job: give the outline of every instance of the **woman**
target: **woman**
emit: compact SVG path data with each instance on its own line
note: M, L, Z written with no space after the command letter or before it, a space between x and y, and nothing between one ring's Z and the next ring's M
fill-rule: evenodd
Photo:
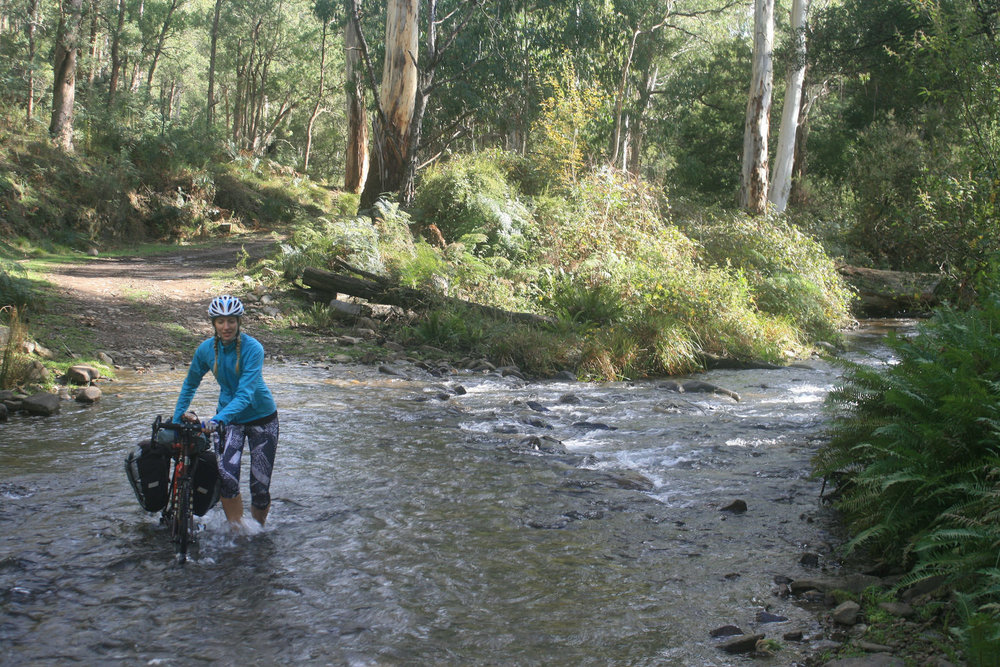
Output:
M215 335L201 343L196 350L176 404L173 420L198 421L193 412L186 412L204 375L211 370L221 388L216 413L205 427L206 432L220 425L224 428L219 445L218 460L221 479L221 501L227 519L234 527L242 524L243 504L239 486L241 459L245 441L249 446L251 460L250 471L251 515L260 525L264 525L270 506L269 489L279 432L276 404L262 377L264 350L259 341L240 331L244 307L240 299L227 295L214 298L208 308Z

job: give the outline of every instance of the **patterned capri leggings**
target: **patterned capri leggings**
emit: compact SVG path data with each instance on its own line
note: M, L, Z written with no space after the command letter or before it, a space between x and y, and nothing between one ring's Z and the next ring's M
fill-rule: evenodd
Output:
M279 423L276 412L273 417L264 423L250 424L231 424L226 426L224 435L219 443L219 468L221 479L221 495L225 498L232 498L239 494L239 485L242 455L245 441L248 445L250 454L250 489L252 506L258 509L266 509L270 503L269 488L279 434Z

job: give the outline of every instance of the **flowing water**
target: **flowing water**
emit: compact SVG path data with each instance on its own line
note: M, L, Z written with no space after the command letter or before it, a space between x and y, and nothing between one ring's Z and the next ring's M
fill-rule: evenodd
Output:
M751 660L723 653L708 632L727 623L777 639L793 629L817 635L814 614L773 593L775 576L816 576L798 562L802 552L820 553L823 568L835 569L829 511L819 502L820 482L808 477L809 460L823 432L822 399L836 381L836 369L817 360L782 370L716 371L698 377L739 392L740 402L723 395L668 392L655 381L590 385L469 373L437 378L409 364L396 365L407 377L392 376L370 367L268 363L265 377L279 401L281 432L268 527L232 535L218 506L201 519L198 549L186 566L175 565L168 536L155 517L140 510L124 475L123 459L158 414L170 415L184 371L121 372L95 407L64 403L61 414L50 418L15 416L0 431L0 665L88 664L531 665L735 665ZM790 642L766 664L792 664L806 652L810 642ZM524 439L532 435L560 440L567 452L535 451ZM193 407L211 415L215 385L207 379ZM876 349L881 331L867 329L852 339L863 348ZM737 498L749 506L743 514L720 511ZM788 620L762 624L762 610Z

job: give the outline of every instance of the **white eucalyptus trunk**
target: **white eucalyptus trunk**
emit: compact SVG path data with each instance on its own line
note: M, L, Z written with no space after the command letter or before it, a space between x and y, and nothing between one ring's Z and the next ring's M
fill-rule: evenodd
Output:
M768 199L776 212L783 212L787 206L792 185L796 139L800 117L800 110L807 63L806 28L806 19L810 0L793 0L791 11L791 26L794 42L794 59L789 68L777 146Z
M772 58L774 23L774 0L755 0L753 65L751 86L746 114L742 171L741 172L740 206L752 213L764 213L767 205L768 175L768 147L769 117L772 98L773 78Z
M370 170L361 199L363 206L372 203L382 192L397 192L405 176L418 83L417 59L419 44L419 0L388 0L386 27L386 53L380 90L381 118L376 119L374 125L374 143L377 160L377 169Z

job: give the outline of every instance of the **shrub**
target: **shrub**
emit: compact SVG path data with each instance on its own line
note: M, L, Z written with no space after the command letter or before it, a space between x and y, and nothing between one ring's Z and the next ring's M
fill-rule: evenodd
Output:
M26 270L15 262L0 258L0 308L9 306L23 310L34 298L30 283L26 277Z
M947 575L958 590L968 593L981 609L1000 610L1000 575L996 568L996 546L1000 537L1000 370L1000 271L993 270L983 279L975 307L965 312L943 307L912 337L891 337L889 344L899 362L881 369L847 362L845 380L829 397L833 417L830 439L815 456L816 474L841 479L839 505L853 536L847 547L872 551L891 563L912 568L902 585L939 574Z
M813 339L834 337L850 320L851 293L837 272L834 262L827 256L820 244L797 229L782 218L769 215L752 216L740 212L691 217L680 225L702 245L704 263L733 266L745 275L756 304L762 311L787 318Z
M0 309L0 389L9 389L20 385L25 381L30 364L30 359L22 352L22 345L26 338L27 334L23 321L16 307L6 306Z
M471 246L476 254L486 256L496 255L513 258L523 253L528 240L525 235L529 228L530 214L527 207L519 199L516 189L509 184L491 152L455 158L447 163L430 169L423 177L415 198L416 217L424 228L435 225L447 243L478 237Z

